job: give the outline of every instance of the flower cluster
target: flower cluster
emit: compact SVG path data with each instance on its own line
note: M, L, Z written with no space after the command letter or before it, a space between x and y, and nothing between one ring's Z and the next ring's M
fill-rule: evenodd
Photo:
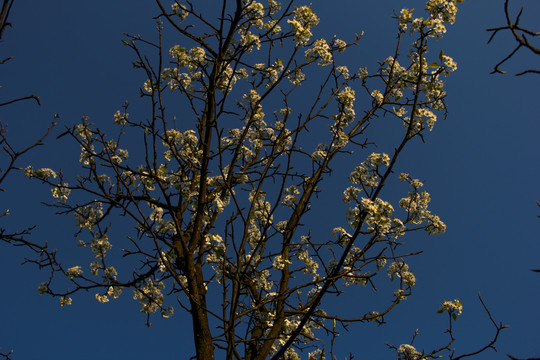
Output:
M107 294L113 298L114 299L116 299L121 295L122 291L122 287L116 286L110 286L108 289Z
M381 154L377 153L371 153L368 157L361 165L356 167L354 171L349 175L349 181L354 184L360 184L364 189L369 188L373 188L378 185L380 176L378 172L379 167L384 166L389 166L390 160L389 156L385 153ZM352 199L348 198L344 198L345 203L349 203Z
M283 62L281 59L277 58L274 63L269 65L268 67L263 63L258 63L253 66L252 76L260 75L265 82L264 87L268 88L275 84L279 79L282 72L284 68ZM286 73L290 76L293 72Z
M457 64L455 60L448 56L441 53L440 56L441 61L444 63L443 73L447 76L451 74L453 72L457 70Z
M414 346L407 344L401 344L397 350L398 359L401 360L427 360L427 358L422 356L422 353L418 352Z
M195 169L199 166L202 155L202 149L199 148L198 143L198 139L194 130L186 130L185 132L181 132L175 129L168 129L164 135L163 144L165 146L166 150L163 155L169 161L174 158L191 168Z
M125 112L121 112L120 110L117 110L113 116L115 124L120 125L125 125L128 119L129 114Z
M425 20L422 18L412 18L413 9L403 9L400 14L398 22L401 30L405 31L408 27L408 24L411 24L410 29L411 34L413 33L422 31L428 34L429 37L441 38L446 31L445 23L454 24L457 12L456 0L428 0L424 9L429 12L429 17Z
M368 232L375 232L378 238L383 238L397 228L399 229L402 225L399 220L392 216L394 209L390 203L379 198L374 201L368 198L362 198L359 206L349 209L347 213L347 221L352 228L357 228L360 224L363 216L364 222L368 227Z
M463 306L461 302L459 300L455 299L452 303L452 301L444 301L441 305L437 312L440 313L448 312L452 317L455 320L457 320L457 316L461 315Z
M435 122L437 121L437 116L430 110L426 108L416 108L413 114L413 118L412 123L410 117L403 117L403 124L406 129L410 132L410 136L418 133L426 127L426 124L430 131L433 130Z
M113 154L110 158L112 163L116 164L120 164L123 161L128 159L129 155L128 151L127 150L118 148L116 146L112 149L114 156Z
M347 48L347 44L345 41L335 38L332 42L333 48L336 49L339 53L343 53L346 49Z
M343 77L346 80L348 80L350 77L349 69L345 66L338 66L336 69Z
M178 89L184 92L192 93L193 89L192 82L204 79L204 75L201 69L208 61L205 50L200 47L194 47L187 51L185 48L175 44L168 52L172 59L172 63L177 66L173 68L164 68L160 76L163 82L167 82L172 92ZM153 92L152 82L150 79L145 82L144 87L145 91L149 93ZM181 68L187 68L188 72L181 72Z
M247 101L249 103L250 107L255 107L259 105L260 104L258 104L261 98L259 94L258 94L256 90L253 89L243 96L243 100Z
M79 277L83 272L80 266L75 266L70 268L65 272L66 276L70 279L72 279L75 277Z
M456 0L428 0L425 9L430 12L431 18L440 18L444 22L452 24L456 21L456 15L458 10L456 6Z
M400 27L401 30L404 31L407 29L408 23L412 22L413 17L412 19L413 10L415 9L411 9L403 8L400 13L400 15L398 19L398 23Z
M282 270L286 268L285 267L293 263L289 260L285 258L283 254L278 254L280 255L275 256L273 262L273 267L278 270Z
M243 0L244 4L243 13L245 17L249 19L252 24L256 27L260 29L264 26L263 18L265 13L264 6L260 3L256 1L252 0Z
M384 99L384 95L378 90L373 90L370 95L374 100L376 103L376 104L380 105L383 103Z
M409 266L402 262L393 262L388 266L387 273L390 279L392 280L396 277L401 278L402 282L407 286L411 287L415 284L416 280L414 274L409 270Z
M300 68L295 68L295 69L288 73L288 78L290 82L294 85L299 85L306 79L305 76L305 75Z
M337 98L339 106L339 112L337 115L333 115L332 118L337 123L335 128L340 130L349 125L350 122L354 120L355 116L354 106L355 96L355 91L349 87L345 87L344 89L337 94ZM342 69L342 74L346 72L348 77L348 71L345 67L345 70Z
M275 0L268 0L268 10L270 15L274 14L281 9L281 3Z
M403 66L393 57L391 55L384 60L382 72L387 78L389 84L388 88L389 90L388 94L390 99L398 101L403 97L403 91L406 89L415 89L416 79L418 74L414 71L417 67L413 66L409 70ZM375 96L372 92L372 96L380 103L383 98L382 94Z
M222 69L218 77L218 80L216 86L220 91L227 92L231 91L233 86L235 85L239 78L243 78L244 74L243 71L239 72L235 72L229 64Z
M172 12L180 18L180 21L184 21L188 15L189 14L186 7L183 5L176 2L172 4L171 7Z
M101 303L105 303L109 301L108 297L105 295L99 294L95 294L95 297L97 301Z
M70 196L71 191L69 188L67 183L62 183L62 185L58 185L52 188L51 191L52 197L59 200L57 201L65 202L67 201L69 194Z
M103 280L106 282L111 282L116 280L117 271L116 270L113 266L109 266L103 270Z
M323 351L322 349L318 349L314 351L313 351L308 354L308 360L324 360L326 359L323 353Z
M158 280L154 281L151 279L147 278L144 282L138 285L138 287L133 290L133 299L138 300L141 307L141 312L148 314L155 313L159 308L163 309L162 306L164 299L162 291L165 287L164 283ZM172 307L162 310L162 317L168 317L173 313Z
M165 273L167 270L167 266L172 267L170 266L174 266L174 264L177 258L176 252L172 251L170 251L166 253L162 251L159 258L158 263L158 267L160 272Z
M69 297L65 297L63 296L59 298L60 306L62 307L66 305L71 305L72 303L72 299Z
M444 86L441 75L447 76L458 68L455 61L441 51L439 58L440 62L429 63L423 55L422 46L416 41L409 55L411 63L408 67L403 66L392 56L387 57L381 65L381 72L385 79L387 86L384 94L377 90L372 91L371 95L377 105L382 105L386 98L400 105L396 110L394 106L394 114L401 119L408 132L408 136L412 137L419 133L426 128L432 130L437 118L432 110L442 110L444 106L443 99L445 95ZM418 85L425 99L422 103L416 106L411 117L405 117L406 111L403 105L410 105L408 101L403 101L405 90L416 92ZM404 9L400 16L400 26L406 27L412 15L412 10ZM438 28L434 27L430 32L435 34ZM411 21L414 27L418 19Z
M284 345L288 337L298 326L300 319L299 315L295 315L284 319L281 330L281 335L273 344L272 349L274 352ZM314 330L322 328L318 321L309 320L306 323L301 332L299 337L302 342L308 343L314 340L315 338ZM290 347L285 353L283 359L292 360L300 360L301 358L294 348ZM269 312L265 314L267 328L271 329L274 324L275 312ZM315 351L309 354L309 360L315 358L312 356L318 356L314 359L325 359L321 351ZM320 314L325 315L324 310L317 310L316 315Z
M147 218L153 222L157 222L159 223L162 221L163 217L163 208L160 207L149 203L148 206L152 209L152 213Z
M98 258L103 259L105 256L106 252L112 248L112 245L110 244L108 236L105 234L96 234L90 244L91 249L94 254L95 258Z
M295 207L295 204L298 198L297 195L301 193L300 192L296 186L292 185L285 189L285 190L282 202L282 206L293 208Z
M319 264L310 256L307 248L302 248L304 249L299 250L297 254L296 255L298 259L304 262L305 266L302 271L306 274L308 273L311 274L316 274L319 266Z
M261 47L261 42L259 36L256 35L252 33L248 30L242 29L239 30L240 38L240 43L248 49L248 52L252 52L253 48L257 48L258 51Z
M43 282L38 285L38 293L40 296L48 292L48 284L45 282Z
M169 50L169 54L173 60L178 66L187 68L192 72L206 63L206 54L204 49L200 47L194 47L187 51L184 47L180 47L179 45L175 45Z
M359 68L358 73L359 78L364 79L366 79L369 75L368 71L366 66Z
M321 143L317 145L313 153L312 154L312 159L315 161L319 161L325 159L328 153L328 148L327 144L323 143Z
M293 28L296 45L297 47L305 46L309 41L312 35L311 28L315 26L319 23L319 19L311 9L311 8L307 6L295 7L293 20L288 20L288 24L289 22Z
M36 170L34 170L32 166L28 166L25 170L24 175L29 178L35 178L46 181L50 179L51 178L56 178L57 176L56 172L51 169L47 168L43 168Z
M322 66L326 66L332 64L333 59L332 54L330 51L330 47L327 43L325 39L319 39L314 42L313 46L305 51L305 58L309 61L318 59L318 65Z
M409 183L413 189L408 193L408 197L402 198L399 202L399 206L407 211L407 221L417 225L427 221L427 224L425 228L428 233L432 235L436 235L442 233L446 230L446 226L437 215L432 214L428 209L428 205L431 199L429 194L425 190L419 191L423 184L417 179L412 178L409 174L403 173L400 176L400 181Z
M78 226L90 230L94 227L96 223L100 220L103 215L103 211L102 210L103 206L101 202L94 202L92 204L80 207L76 210L74 216Z

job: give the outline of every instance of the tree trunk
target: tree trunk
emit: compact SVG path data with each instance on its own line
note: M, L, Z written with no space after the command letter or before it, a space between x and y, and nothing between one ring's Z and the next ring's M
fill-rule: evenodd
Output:
M193 269L196 281L193 285L194 289L189 289L193 296L194 297L190 297L191 311L193 327L194 339L196 350L196 355L198 360L214 360L214 351L212 337L208 322L207 309L206 311L205 287L202 274L202 270L200 264L194 264Z

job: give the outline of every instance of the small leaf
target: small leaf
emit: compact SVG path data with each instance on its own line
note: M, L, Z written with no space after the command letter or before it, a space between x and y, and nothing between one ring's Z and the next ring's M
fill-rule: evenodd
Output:
M444 52L442 48L439 54L439 58L442 62L443 60L443 58Z
M427 66L430 68L437 68L439 67L438 63L434 62L433 62Z

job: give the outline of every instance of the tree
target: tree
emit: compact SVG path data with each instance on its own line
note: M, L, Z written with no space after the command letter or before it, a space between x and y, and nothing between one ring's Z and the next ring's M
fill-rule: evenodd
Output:
M201 13L192 2L173 3L170 9L158 0L160 11L157 41L127 35L124 43L136 53L133 65L147 76L140 95L147 100L152 114L147 121L128 114L128 102L113 115L118 130L112 138L86 118L60 135L72 137L81 149L81 173L72 179L60 170L26 168L25 175L50 185L58 212L76 217L79 245L90 250L92 259L88 267L59 260L57 252L44 246L34 263L49 270L49 279L39 286L40 293L58 297L62 306L71 304L73 293L91 290L98 301L106 302L130 288L150 323L150 315L159 312L163 318L173 315L173 309L185 309L191 316L197 359L213 359L216 352L229 359L295 358L306 351L313 360L335 355L319 337L329 338L332 344L340 329L354 322L384 322L386 314L411 295L416 278L405 260L419 252L405 250L400 239L412 231L424 230L433 236L446 230L443 222L427 208L430 199L421 182L405 172L398 173L398 159L410 142L423 139L434 126L439 113L445 114L443 78L456 69L456 63L442 51L432 60L427 50L455 19L456 1L427 1L425 18L413 18L413 10L403 9L397 18L397 42L392 54L370 75L365 67L354 73L339 63L339 54L360 41L361 36L352 37L348 43L339 39L313 39L312 29L320 21L310 7L289 2L282 5L270 0L267 6L254 1L224 2L216 20ZM329 207L316 201L338 158L358 162L348 178L351 184L343 192L344 205L334 204L336 211L343 211L343 224L329 224L328 234L310 233L310 212ZM395 290L378 309L362 309L352 317L324 311L324 300L334 293L376 290L376 274L384 271L395 284ZM410 343L394 347L401 359L433 358L449 350L453 342L452 323L462 311L459 300L442 302L439 312L448 314L450 342L431 351L419 352ZM371 152L378 135L369 131L381 115L392 119L387 134L400 134L391 154ZM183 46L173 45L167 54L163 44L164 24L183 37ZM395 206L382 199L383 187L407 187ZM368 99L361 115L355 114L356 93ZM491 348L503 326L493 322L497 331L493 341L478 352ZM127 224L131 230L124 239L114 235L119 226L125 234ZM176 120L174 106L181 108ZM461 358L450 351L450 359Z
M520 10L514 21L512 20L509 9L510 0L505 0L504 5L504 11L506 22L505 26L490 28L485 31L492 32L488 41L488 45L499 32L508 31L511 33L517 45L503 60L496 64L492 73L499 73L503 74L507 72L500 69L501 64L502 65L515 56L515 55L521 48L526 49L536 55L540 55L540 48L531 43L531 39L533 39L537 36L540 36L540 32L533 31L526 27L521 26L520 21L524 10L523 6ZM516 74L516 76L519 76L530 73L536 74L540 74L540 69L528 69Z
M20 170L16 164L20 157L35 147L43 144L43 141L50 131L52 127L48 129L46 133L39 139L33 143L25 146L19 150L15 147L11 145L7 135L7 125L0 119L0 155L2 155L2 161L0 171L0 185L4 182L8 175L15 170ZM11 8L13 4L13 0L4 0L0 12L0 40L1 40L7 27L12 27L8 19ZM30 229L14 232L9 232L5 228L0 228L0 239L7 242L16 239L20 239L21 236L29 233ZM26 96L0 102L0 108L17 102L27 100L35 100L39 106L39 98L33 94ZM1 60L0 64L4 64L13 58L11 56ZM9 210L4 210L0 217L9 216ZM0 189L1 192L5 189Z
M506 22L506 26L491 28L485 30L492 33L488 41L488 45L500 31L509 31L512 35L517 45L505 58L495 65L494 69L491 74L497 73L505 75L506 71L500 70L500 66L502 65L515 56L521 48L527 49L536 55L540 55L540 48L533 45L528 37L534 38L540 35L540 32L535 32L525 27L519 25L524 9L522 6L514 22L511 18L509 8L509 0L505 0L504 5L504 11ZM534 74L540 74L540 70L536 69L528 69L514 75L519 76L531 73ZM507 353L507 357L514 360L519 359ZM540 272L540 269L529 269L534 272ZM530 358L526 360L536 360L539 358ZM537 204L540 205L537 200Z
M0 169L0 186L5 181L9 174L21 169L17 166L18 160L29 151L44 144L44 140L48 135L54 126L54 120L51 125L40 138L33 142L25 145L21 148L13 145L8 138L7 124L0 119L0 154L1 158ZM29 242L23 238L31 233L32 227L21 230L9 230L0 226L0 241L13 244L26 246L38 253L43 249L40 245ZM3 0L0 12L0 39L1 41L7 27L13 26L8 19L14 0ZM35 100L39 106L39 98L35 95L29 95L0 102L0 108L20 101L31 100ZM1 209L0 218L4 218L10 214L9 209ZM0 353L0 356L9 360L13 350L7 353ZM4 64L13 58L8 57L0 60L0 64ZM4 187L0 189L1 192L5 191Z

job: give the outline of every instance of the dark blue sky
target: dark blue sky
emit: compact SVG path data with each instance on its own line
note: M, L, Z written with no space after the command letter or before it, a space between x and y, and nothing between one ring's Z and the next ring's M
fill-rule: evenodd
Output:
M509 34L502 34L488 46L486 28L504 24L503 0L469 0L460 5L456 24L449 27L446 37L437 44L458 62L458 71L447 80L449 115L446 121L440 120L426 139L426 144L413 143L399 166L422 180L432 196L431 208L447 223L447 233L436 238L418 234L403 240L425 253L410 262L417 278L416 293L387 318L387 326L359 325L340 337L341 358L352 351L360 358L385 359L395 356L385 348L384 341L398 345L409 341L415 329L420 329L416 347L429 349L443 343L446 319L435 313L441 300L459 298L464 304L463 314L456 325L457 353L472 351L492 338L494 331L476 296L480 292L495 319L509 325L497 345L499 352L488 352L477 359L505 359L505 352L522 358L540 356L540 275L528 270L540 266L540 209L534 202L540 199L539 137L540 133L539 76L488 75L494 65L515 46ZM10 19L13 24L3 35L2 57L13 56L13 60L1 67L0 100L32 94L40 95L42 107L27 102L0 108L0 118L9 124L11 140L23 144L36 138L51 122L54 114L60 114L59 125L45 146L30 154L18 164L74 170L78 163L79 147L65 139L54 140L65 126L73 125L85 114L95 123L105 127L112 122L112 114L128 99L133 106L129 113L144 109L138 98L138 88L145 79L131 68L133 53L121 45L122 33L155 36L153 17L159 13L154 2L92 1L16 1ZM146 328L138 305L127 290L122 299L99 305L91 293L75 295L73 306L60 308L57 299L37 296L36 287L48 275L29 265L19 265L28 252L1 244L0 267L4 293L0 300L0 351L14 350L15 359L148 359L186 359L193 351L190 320L178 310L173 319L154 319L152 329ZM313 1L313 8L322 20L315 35L348 39L364 30L366 36L341 61L352 69L372 65L392 54L396 28L391 16L404 6L423 9L423 1ZM2 208L10 208L9 229L38 225L31 239L62 249L68 258L75 249L73 220L55 216L39 202L49 200L49 189L15 174L3 185ZM540 68L540 60L523 52L504 67L511 74L529 67ZM526 7L523 24L537 25L540 1L513 0ZM365 300L352 295L328 305L354 308ZM334 193L342 193L341 182L338 188L324 190L331 209ZM200 1L211 10L214 1ZM327 213L321 219L334 220ZM343 221L341 213L335 220Z

